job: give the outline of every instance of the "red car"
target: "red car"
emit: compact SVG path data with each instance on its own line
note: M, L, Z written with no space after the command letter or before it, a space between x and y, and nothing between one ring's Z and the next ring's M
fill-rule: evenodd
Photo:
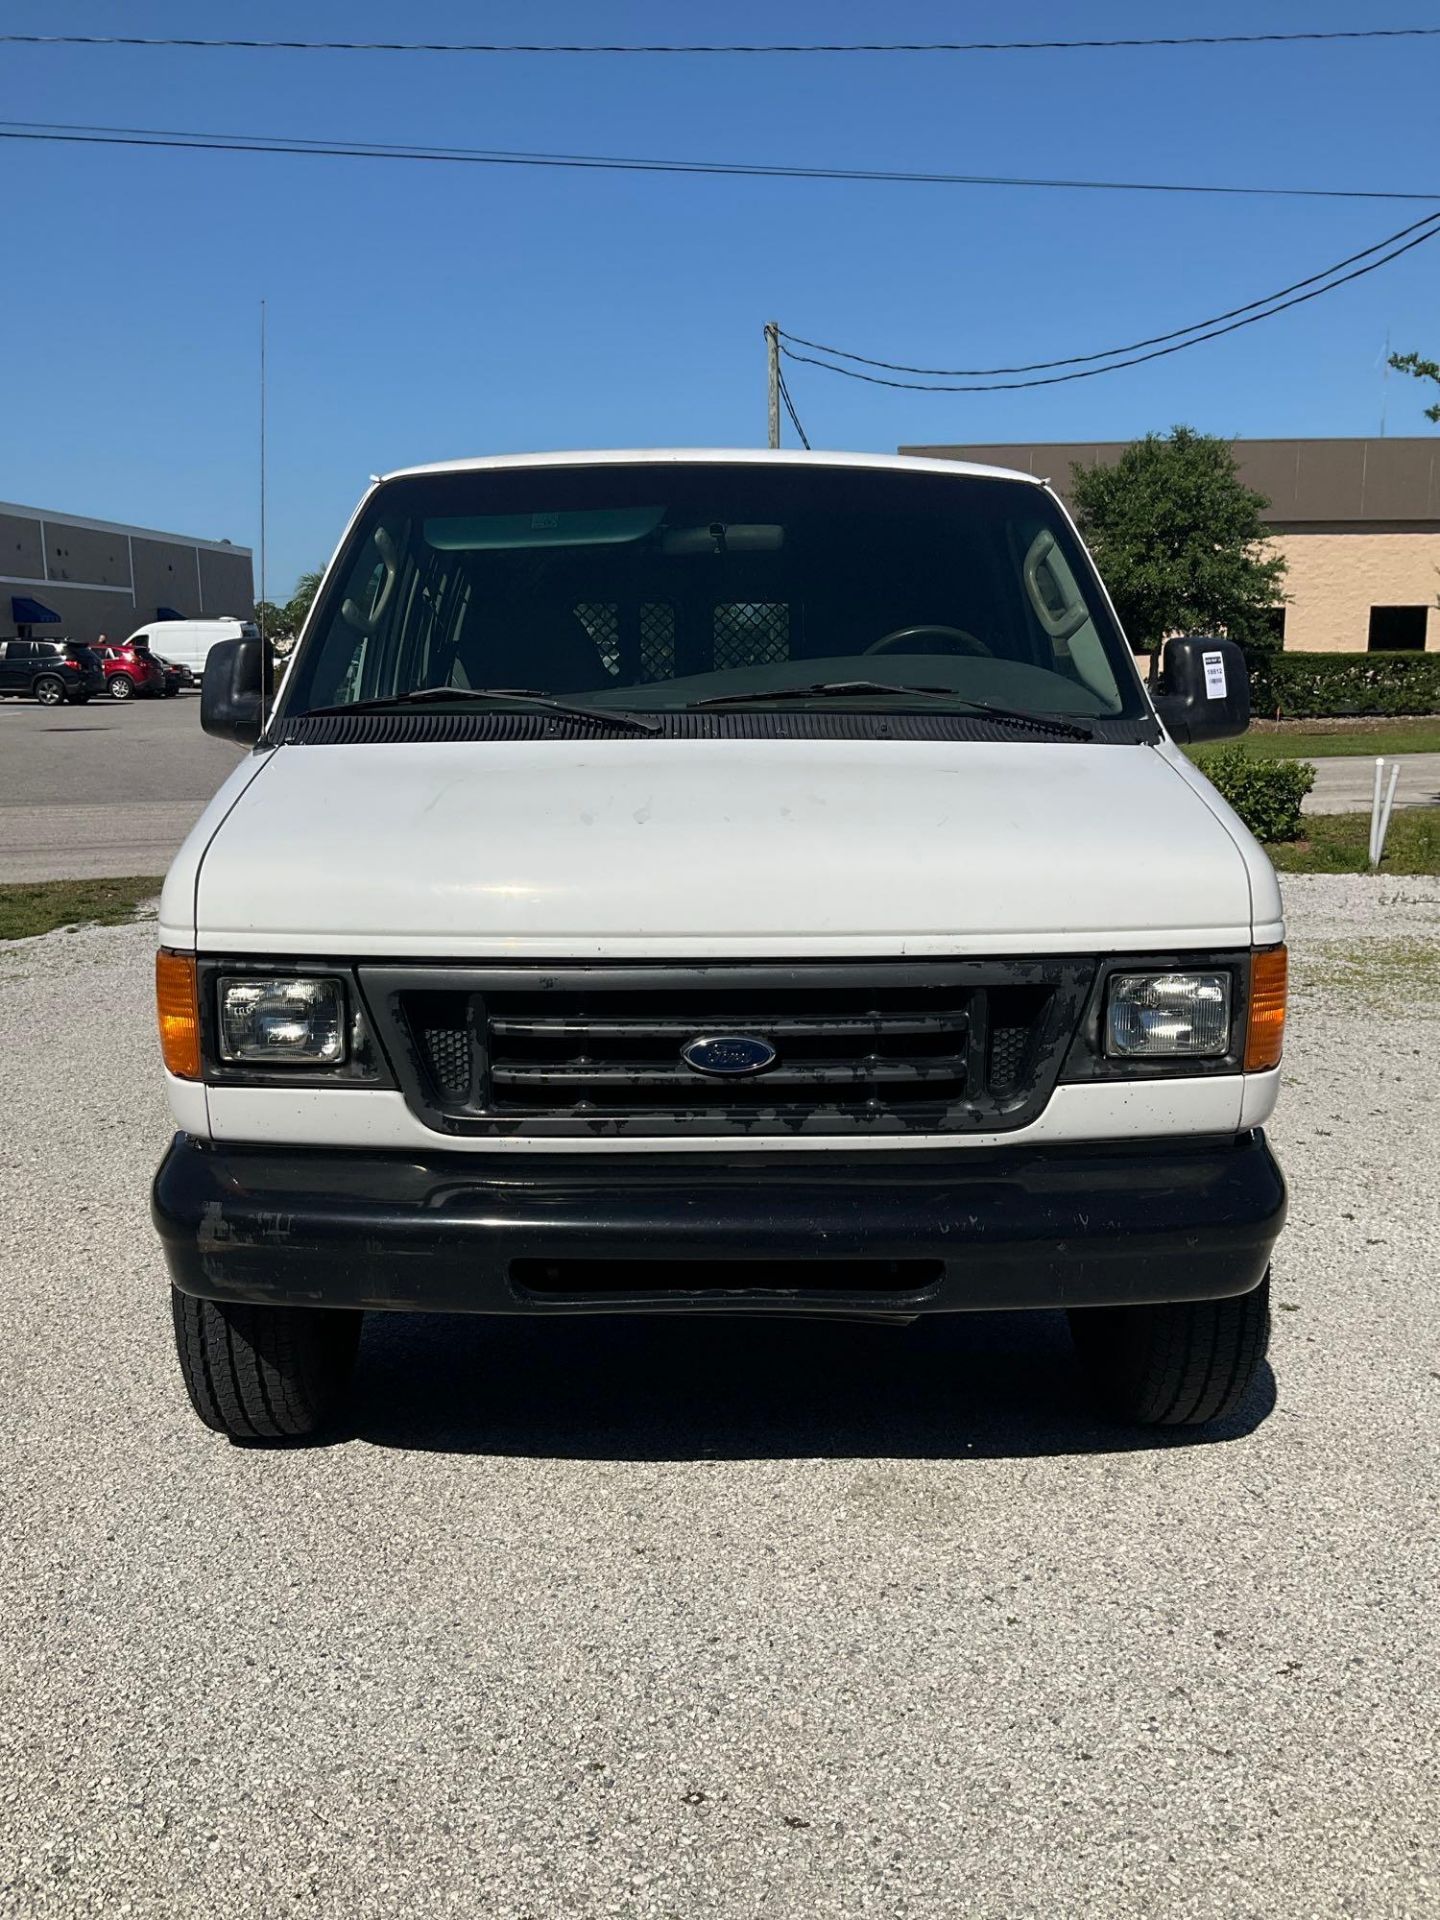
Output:
M138 695L163 696L177 691L178 682L171 682L159 660L148 650L126 642L97 647L106 678L106 692L115 700L128 700Z

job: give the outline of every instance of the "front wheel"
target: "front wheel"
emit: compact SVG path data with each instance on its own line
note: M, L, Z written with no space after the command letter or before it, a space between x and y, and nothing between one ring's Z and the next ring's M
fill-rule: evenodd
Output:
M133 680L127 674L117 674L111 677L108 688L109 696L115 700L124 701L133 698L136 690Z
M250 1305L197 1299L172 1288L172 1309L178 1358L192 1405L205 1425L236 1440L269 1441L306 1437L320 1430L342 1409L347 1398L363 1316L359 1310Z
M1168 1426L1199 1425L1232 1415L1242 1403L1266 1355L1270 1330L1269 1271L1251 1293L1223 1299L1125 1307L1072 1309L1068 1315L1073 1340L1093 1392L1109 1414L1131 1423Z

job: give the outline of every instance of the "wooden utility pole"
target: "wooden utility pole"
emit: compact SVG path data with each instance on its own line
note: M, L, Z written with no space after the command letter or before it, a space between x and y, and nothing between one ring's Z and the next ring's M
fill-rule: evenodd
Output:
M768 383L768 445L772 450L780 447L780 359L778 322L767 322L764 329L767 347Z

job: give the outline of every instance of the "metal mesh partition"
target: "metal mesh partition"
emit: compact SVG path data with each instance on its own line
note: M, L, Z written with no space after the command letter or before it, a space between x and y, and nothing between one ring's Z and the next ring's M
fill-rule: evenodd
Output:
M618 607L613 603L578 603L573 611L596 646L601 666L608 675L615 677L620 673L620 636Z
M783 663L790 657L789 634L789 607L785 602L718 603L713 613L713 663L715 669Z
M641 604L639 620L639 676L642 681L664 680L673 677L675 670L675 611L669 603L649 602Z

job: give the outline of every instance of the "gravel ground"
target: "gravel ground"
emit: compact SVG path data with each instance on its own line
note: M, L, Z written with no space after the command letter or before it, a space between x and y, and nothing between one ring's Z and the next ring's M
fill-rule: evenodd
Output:
M995 1316L907 1330L658 1323L566 1328L387 1319L366 1330L353 1435L288 1453L234 1449L192 1420L170 1355L163 1274L146 1218L146 1184L166 1130L154 1069L145 927L62 934L0 952L7 1337L0 1359L6 1491L0 1576L0 1912L33 1915L694 1917L815 1916L1384 1916L1440 1914L1437 1826L1437 1297L1437 883L1303 877L1287 885L1298 955L1296 1017L1276 1138L1294 1188L1278 1269L1274 1372L1233 1427L1205 1441L1157 1443L1099 1426L1077 1399L1063 1326L1049 1316Z

